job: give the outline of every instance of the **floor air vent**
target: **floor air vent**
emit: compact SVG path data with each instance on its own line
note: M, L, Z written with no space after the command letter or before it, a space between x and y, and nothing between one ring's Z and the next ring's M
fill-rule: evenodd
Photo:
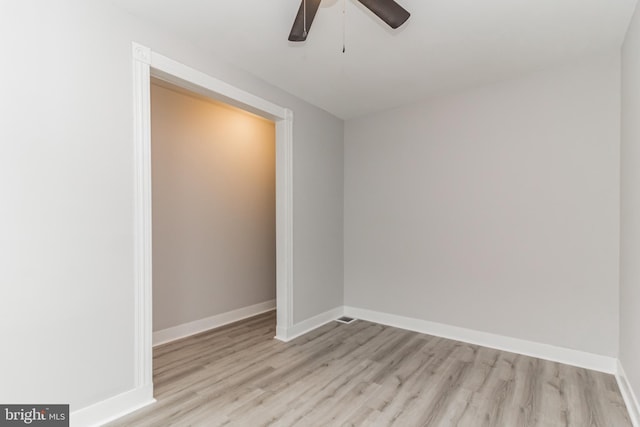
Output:
M344 316L341 317L337 319L336 320L341 323L349 324L355 321L356 319L350 317Z

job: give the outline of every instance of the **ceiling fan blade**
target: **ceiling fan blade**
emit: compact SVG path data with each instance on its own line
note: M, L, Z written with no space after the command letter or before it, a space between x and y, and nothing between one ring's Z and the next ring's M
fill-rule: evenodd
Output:
M321 0L302 0L288 39L289 41L298 42L305 41L309 30L319 7ZM304 14L306 8L306 32L305 29L305 23Z
M393 29L397 28L403 24L410 17L410 13L393 0L357 0L386 23Z

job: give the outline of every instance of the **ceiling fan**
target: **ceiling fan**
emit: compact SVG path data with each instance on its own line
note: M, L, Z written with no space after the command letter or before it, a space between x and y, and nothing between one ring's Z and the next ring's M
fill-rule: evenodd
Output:
M399 27L410 17L410 13L393 0L357 0L392 28L394 29ZM322 0L302 0L292 27L288 40L294 42L298 42L305 41L314 18Z

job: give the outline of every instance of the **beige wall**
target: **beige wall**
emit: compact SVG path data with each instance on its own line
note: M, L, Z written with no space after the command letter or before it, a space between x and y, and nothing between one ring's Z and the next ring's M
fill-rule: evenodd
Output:
M618 292L620 55L612 53L510 80L347 122L345 128L345 304L614 357L618 346Z
M640 8L636 8L622 51L622 130L621 137L621 251L620 310L620 346L619 357L636 397L640 395Z
M275 123L225 105L174 90L162 83L151 86L153 210L153 319L154 331L160 330L274 299L275 287Z

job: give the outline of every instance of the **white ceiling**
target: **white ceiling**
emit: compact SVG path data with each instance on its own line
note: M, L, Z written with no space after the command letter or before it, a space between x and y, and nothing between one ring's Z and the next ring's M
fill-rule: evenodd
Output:
M498 80L578 57L620 47L637 0L396 0L413 15L401 28L393 31L355 0L323 0L306 42L297 44L286 41L301 0L113 0L132 14L160 25L220 58L250 72L258 77L338 116L346 119L415 101L436 93ZM343 6L346 11L345 27L346 53L342 53L343 33Z

